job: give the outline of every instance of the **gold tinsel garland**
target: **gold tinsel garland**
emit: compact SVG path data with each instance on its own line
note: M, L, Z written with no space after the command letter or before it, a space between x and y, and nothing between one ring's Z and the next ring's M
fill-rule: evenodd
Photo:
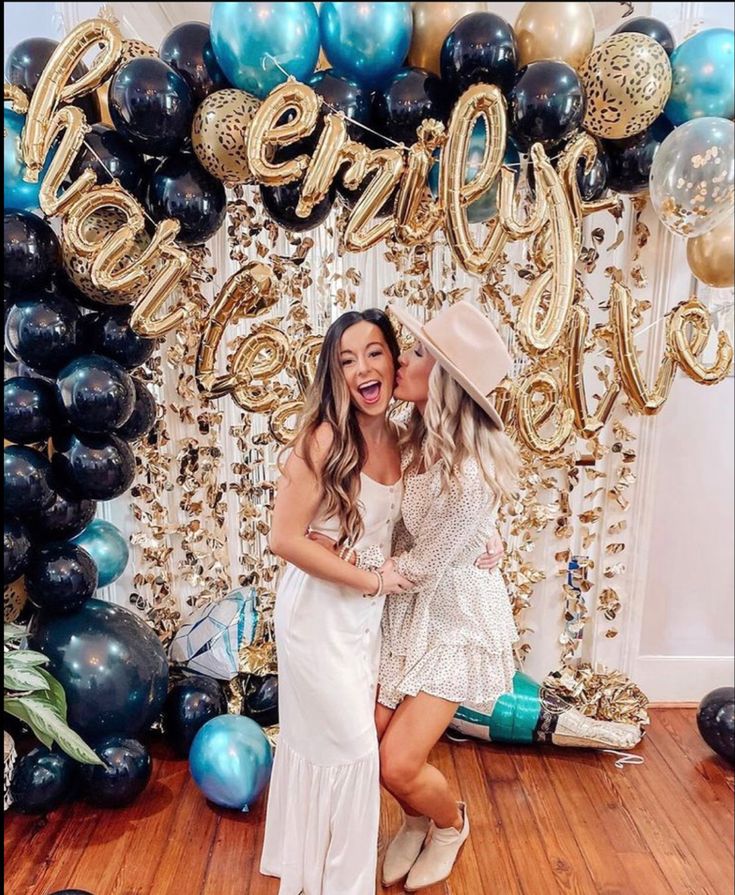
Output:
M139 452L139 476L133 492L133 510L140 526L133 539L136 550L134 603L145 613L166 643L180 622L178 605L201 606L223 596L235 586L256 586L261 622L254 642L241 651L241 673L265 674L277 669L271 615L279 564L267 549L267 536L277 473L275 460L279 446L264 417L239 411L239 422L226 428L223 401L202 400L197 391L193 371L201 324L191 317L160 360L151 364L146 374L166 404L155 429ZM533 561L534 548L547 529L565 545L578 542L586 559L571 569L572 550L568 547L554 553L562 583L559 674L576 674L584 632L590 618L588 599L598 591L597 610L614 622L623 600L611 579L621 575L625 522L619 519L601 530L605 503L625 514L630 503L625 491L635 482L633 436L618 418L607 430L610 437L581 442L574 438L557 453L541 456L522 446L522 491L500 513L508 535L504 569L521 638L516 651L521 663L530 649L524 618L536 587L548 577L548 571ZM331 306L345 311L356 304L363 275L354 267L343 270L338 250L318 256L311 236L288 235L289 254L278 251L279 229L263 212L258 198L238 187L228 208L227 238L230 259L238 266L255 256L272 266L280 296L269 314L250 323L250 330L273 324L286 333L295 353L304 340L322 332L331 320ZM395 281L384 289L384 300L396 299L432 312L444 305L467 297L467 288L458 284L456 265L439 232L430 244L406 247L388 241L382 256L396 271ZM520 359L519 368L560 370L565 358L554 349L541 358L525 358L515 336L514 319L522 296L511 284L514 276L521 285L537 273L532 256L514 265L505 254L482 285L478 299ZM184 289L204 313L208 303L203 293L216 274L207 250L201 250ZM580 267L590 274L598 263L605 230L591 230L591 245L582 249ZM602 678L595 705L629 697L617 677ZM297 375L290 364L275 385L283 401L298 398ZM586 552L594 540L613 537L604 547L605 565L600 570ZM603 326L590 335L588 350L610 357ZM238 539L238 570L231 580L226 548L228 537ZM188 435L174 443L166 425L166 415L175 417ZM635 207L636 260L648 234ZM230 494L236 500L239 531L228 530L227 505ZM309 314L305 292L315 286L322 306ZM221 439L230 438L236 460L226 467ZM601 468L612 452L620 462L609 477ZM337 213L327 235L333 239L345 223ZM607 385L609 366L595 367L603 388ZM571 499L582 486L581 507L573 514ZM175 377L176 401L170 401L165 384ZM239 335L226 346L230 357L244 337ZM615 267L605 271L612 280L621 276ZM179 498L175 507L171 498L175 484ZM609 627L604 636L616 636L617 630ZM594 691L588 677L586 695ZM621 241L620 227L612 249ZM585 288L578 274L580 296Z

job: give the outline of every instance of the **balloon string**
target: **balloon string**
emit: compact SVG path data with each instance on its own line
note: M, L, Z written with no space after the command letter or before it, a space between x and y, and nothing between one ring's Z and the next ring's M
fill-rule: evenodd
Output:
M632 335L636 338L668 318L671 312L667 312L667 313L659 317ZM716 312L727 310L735 306L735 301L732 301L717 305Z
M627 765L640 765L644 763L644 757L639 755L635 755L631 753L624 752L612 749L604 749L600 751L605 753L619 756L614 763L615 768L623 769Z
M110 177L112 181L120 184L120 181L113 174L91 145L90 145L85 138L84 143L85 146L96 159L105 171ZM159 223L148 213L143 204L139 202L142 211L144 215L155 227Z
M320 103L332 112L336 114L342 114L346 120L360 128L382 139L396 147L405 148L405 144L398 142L355 119L338 109L332 106L325 100L317 94ZM293 76L270 54L266 53L265 56L270 59L279 70L283 74L288 78ZM522 168L522 162L516 163L504 163L504 167L520 171ZM559 153L547 157L549 161L554 161L561 157L563 153Z

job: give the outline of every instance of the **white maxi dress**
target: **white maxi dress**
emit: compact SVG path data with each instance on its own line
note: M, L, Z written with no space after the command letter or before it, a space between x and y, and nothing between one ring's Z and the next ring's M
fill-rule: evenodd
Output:
M278 587L274 612L279 674L279 710L280 730L268 800L265 836L260 868L262 874L280 877L280 895L374 895L380 803L378 742L373 720L380 658L380 635L384 598L366 598L358 591L319 580L288 563ZM389 557L393 530L401 512L402 482L386 486L362 474L360 497L364 532L355 548L377 547ZM319 517L310 528L336 539L338 532L338 521Z

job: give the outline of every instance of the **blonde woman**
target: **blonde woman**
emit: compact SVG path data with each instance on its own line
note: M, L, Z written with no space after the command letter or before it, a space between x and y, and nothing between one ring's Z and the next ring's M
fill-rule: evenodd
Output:
M469 832L468 814L439 770L428 763L429 753L444 732L460 703L490 714L497 697L511 690L515 666L512 646L518 638L507 592L498 569L489 576L473 563L479 547L494 529L498 502L513 489L518 464L516 453L489 396L511 368L511 358L490 321L475 307L461 301L436 315L423 327L413 315L395 309L396 317L418 340L400 358L394 396L415 406L400 440L404 459L402 519L408 536L404 549L380 566L384 556L378 548L360 552L359 565L379 567L383 575L397 572L415 583L416 593L391 595L385 608L376 723L380 738L381 781L405 809L403 825L387 849L383 870L383 884L390 885L407 876L405 890L414 891L446 879Z
M261 873L280 877L280 895L371 895L375 890L380 789L378 740L374 720L384 595L403 593L413 584L397 570L368 570L349 563L358 548L390 552L394 525L400 516L402 489L398 432L386 417L394 386L399 348L391 323L381 310L342 314L328 329L294 445L282 469L272 519L270 549L288 562L278 585L275 608L275 630L278 654L280 733L269 794ZM339 554L329 553L311 539L317 532L334 540ZM486 554L477 560L487 568L498 560Z

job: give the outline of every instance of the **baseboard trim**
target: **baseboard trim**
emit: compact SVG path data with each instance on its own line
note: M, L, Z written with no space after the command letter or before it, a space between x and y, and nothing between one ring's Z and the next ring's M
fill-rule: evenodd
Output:
M673 703L677 704L690 703L697 705L704 696L714 689L725 686L732 686L735 678L735 657L673 656L643 655L635 660L632 678L649 698L652 704Z

